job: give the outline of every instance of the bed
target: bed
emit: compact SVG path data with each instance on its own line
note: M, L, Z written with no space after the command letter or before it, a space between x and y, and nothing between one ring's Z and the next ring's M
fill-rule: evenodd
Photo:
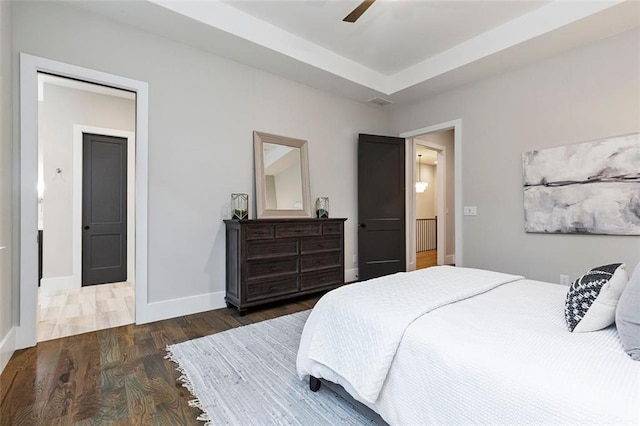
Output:
M567 331L563 314L567 287L527 279L517 276L467 268L437 267L384 277L343 287L327 294L316 305L304 328L297 359L297 370L301 379L310 378L312 388L318 388L318 378L339 384L353 397L378 413L390 424L640 424L640 365L625 354L614 325L598 332L572 333Z

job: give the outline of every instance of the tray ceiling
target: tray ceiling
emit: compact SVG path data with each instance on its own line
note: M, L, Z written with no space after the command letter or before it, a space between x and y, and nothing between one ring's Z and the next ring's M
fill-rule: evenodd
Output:
M358 4L360 0L248 0L225 0L175 1L152 0L127 2L75 2L71 4L255 67L307 85L365 102L374 97L381 97L396 103L407 102L544 58L640 25L640 0L581 1L577 0L533 1L456 0L438 1L377 0L356 23L345 23L340 20Z

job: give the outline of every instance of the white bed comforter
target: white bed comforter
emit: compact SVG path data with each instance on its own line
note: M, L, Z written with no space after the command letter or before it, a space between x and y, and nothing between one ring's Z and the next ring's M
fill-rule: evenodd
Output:
M461 424L521 425L526 424L640 424L640 363L633 361L625 354L614 326L592 333L569 333L566 328L563 309L567 287L537 281L520 280L497 287L483 294L441 307L415 320L407 329L398 348L379 396L375 403L368 405L392 425ZM310 374L340 384L358 400L357 394L339 374L305 356L310 341L303 335L298 356L298 373L304 375ZM305 330L313 330L318 324L308 320Z
M308 350L305 355L309 359L321 364L338 374L356 394L356 399L372 405L377 400L397 349L408 326L419 317L437 308L483 293L503 284L521 279L522 277L477 269L443 266L406 273L401 273L343 287L327 294L318 303L310 315L308 322L314 324L313 330L304 329L303 338L309 340ZM298 372L301 377L309 374L298 357Z

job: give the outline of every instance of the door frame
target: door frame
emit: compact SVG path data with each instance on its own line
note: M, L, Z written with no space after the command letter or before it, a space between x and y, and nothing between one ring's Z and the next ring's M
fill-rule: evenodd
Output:
M72 210L72 276L73 288L82 288L82 178L83 156L83 134L87 133L118 137L127 139L127 255L127 280L133 282L135 287L135 155L136 151L135 144L135 132L131 132L114 129L104 128L82 125L73 125L73 164L74 174L73 178L72 201L73 205Z
M135 212L136 216L135 257L136 270L135 283L135 309L136 323L147 317L149 309L148 296L147 240L148 230L148 83L112 74L31 55L20 52L19 129L19 142L16 147L16 165L19 165L19 190L18 194L19 220L15 220L15 232L19 237L19 324L16 330L16 350L32 346L37 343L37 287L38 278L37 223L37 181L38 177L37 156L37 111L38 94L37 72L43 72L126 90L136 93L136 147L135 180L136 192Z
M416 144L428 148L437 152L437 163L436 174L437 186L436 190L437 204L437 264L441 265L445 264L446 243L446 226L447 222L446 207L447 198L446 195L446 147L432 142L420 141L412 137L410 147L413 151L414 167L413 182L416 181L415 161L416 153ZM407 225L408 235L414 235L412 240L407 239L409 251L412 258L407 260L407 270L415 270L417 266L416 261L417 250L416 231L416 219L417 197L415 190L414 190L411 197L407 197L411 200L407 206L414 211L413 221Z
M463 194L462 185L462 118L453 120L401 133L398 136L406 138L409 147L406 151L406 179L407 187L413 187L415 179L415 146L414 137L446 130L454 130L454 198L455 210L454 214L455 226L455 266L463 266L463 235L462 222L463 218L462 211ZM415 270L415 249L416 245L415 226L416 215L415 206L415 191L409 191L406 196L406 203L409 208L406 209L406 221L412 225L406 227L407 231L406 239L407 243L407 270Z

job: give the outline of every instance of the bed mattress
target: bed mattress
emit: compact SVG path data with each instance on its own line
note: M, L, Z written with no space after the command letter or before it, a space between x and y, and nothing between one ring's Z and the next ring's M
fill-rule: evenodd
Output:
M378 398L374 403L365 403L391 424L640 424L640 364L631 360L624 352L614 326L597 332L585 333L569 333L562 314L567 287L530 280L520 280L505 284L485 293L438 308L414 320L404 333ZM304 357L309 343L303 334L297 366L309 374L338 383L358 399L348 381L325 366ZM305 331L313 329L314 324L307 324Z

